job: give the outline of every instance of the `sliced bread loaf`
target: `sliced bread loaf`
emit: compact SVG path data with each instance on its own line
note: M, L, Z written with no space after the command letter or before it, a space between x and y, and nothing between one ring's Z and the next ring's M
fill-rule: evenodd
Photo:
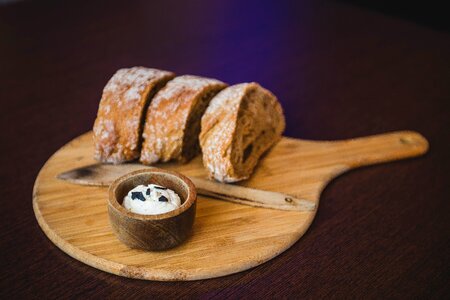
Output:
M94 158L102 162L112 163L116 164L128 161L133 160L139 157L141 141L143 117L150 101L154 94L169 80L175 76L173 73L159 70L140 67L135 67L127 69L121 69L116 72L104 88L93 130L94 132Z
M273 94L256 83L243 83L226 88L213 98L202 118L201 125L200 143L203 154L203 162L209 173L210 177L222 182L234 182L246 179L251 175L261 155L279 140L285 127L285 121L280 103Z
M164 162L171 160L177 160L186 162L199 153L200 149L198 139L200 131L200 125L201 117L205 111L211 99L221 90L228 85L218 80L188 75L176 77L176 78L168 82L166 86L157 93L151 103L147 112L143 134L144 139L141 152L140 161L145 164L151 164L159 161Z

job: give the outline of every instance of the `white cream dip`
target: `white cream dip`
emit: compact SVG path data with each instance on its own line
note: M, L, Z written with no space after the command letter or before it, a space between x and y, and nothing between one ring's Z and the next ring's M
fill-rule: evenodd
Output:
M165 213L173 210L181 206L181 200L177 193L170 189L154 184L146 185L139 185L132 189L128 193L124 198L122 205L131 212L144 215L153 215Z

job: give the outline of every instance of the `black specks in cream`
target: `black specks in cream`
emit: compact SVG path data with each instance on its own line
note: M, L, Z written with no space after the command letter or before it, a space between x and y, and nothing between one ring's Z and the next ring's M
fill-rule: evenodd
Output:
M160 196L158 200L161 202L168 202L168 198L164 196Z
M145 201L145 199L144 195L140 192L132 192L132 195L131 196L132 200L136 200Z

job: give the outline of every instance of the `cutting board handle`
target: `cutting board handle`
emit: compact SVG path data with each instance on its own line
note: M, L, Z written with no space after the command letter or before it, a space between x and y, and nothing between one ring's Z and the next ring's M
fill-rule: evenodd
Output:
M395 132L334 142L329 143L335 143L331 147L333 154L339 157L339 162L344 164L351 168L353 168L412 157L418 156L426 153L429 147L428 141L419 133L412 131L399 131Z

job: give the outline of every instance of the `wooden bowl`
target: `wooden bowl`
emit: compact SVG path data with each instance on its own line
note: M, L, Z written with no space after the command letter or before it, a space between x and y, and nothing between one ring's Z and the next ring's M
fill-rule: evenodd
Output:
M197 196L195 187L189 179L178 173L155 168L150 170L148 169L138 170L127 174L115 180L109 188L108 212L111 226L118 239L130 247L155 251L163 250L175 247L185 241L191 232L195 217ZM146 185L150 183L160 185L171 189L177 193L181 200L181 206L174 210L165 213L154 215L143 215L130 212L122 206L123 199L129 191L138 185L142 184Z

